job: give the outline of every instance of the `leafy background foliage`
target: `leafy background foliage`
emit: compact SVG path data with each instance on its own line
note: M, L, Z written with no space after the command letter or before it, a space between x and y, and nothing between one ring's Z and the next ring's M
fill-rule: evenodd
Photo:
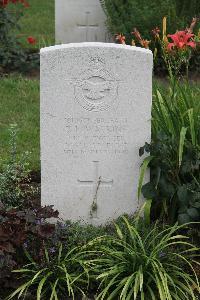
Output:
M18 36L16 34L16 30L20 30L19 21L23 14L23 10L22 5L17 3L12 5L16 6L13 9L6 7L0 3L0 73L4 71L10 71L17 70L22 72L26 72L38 67L39 63L39 56L38 51L34 51L30 49L24 48L21 43Z
M190 22L192 18L200 13L200 4L198 0L193 0L189 1L183 0L175 0L177 1L169 0L164 1L162 0L154 0L150 1L146 0L100 0L107 15L108 19L108 25L110 29L113 34L122 33L129 37L130 42L131 38L130 34L135 26L142 34L147 39L151 30L157 26L161 28L161 23L164 16L168 16L169 24L168 26L169 32L175 32L176 30L186 26L186 24Z
M21 37L23 45L27 45L26 38L27 36L31 36L33 35L36 39L38 43L38 48L39 48L56 44L55 43L55 1L51 0L27 0L30 5L23 17L19 21L20 29L16 31ZM44 13L45 10L45 15Z
M107 26L113 35L121 33L126 37L126 44L132 45L132 40L137 42L132 34L134 28L138 29L144 39L151 40L150 45L150 49L155 53L157 53L154 60L154 71L156 75L162 76L167 74L167 69L162 56L162 52L158 44L154 40L152 33L152 30L157 27L162 31L162 21L163 17L167 16L167 33L174 33L178 30L183 30L190 25L193 17L200 15L200 2L197 0L185 1L187 0L165 0L167 1L159 0L116 0L100 0L101 3L107 15ZM192 52L192 57L190 65L190 70L198 76L200 69L200 49L198 45L196 50ZM200 27L200 22L195 28L195 33L197 34Z

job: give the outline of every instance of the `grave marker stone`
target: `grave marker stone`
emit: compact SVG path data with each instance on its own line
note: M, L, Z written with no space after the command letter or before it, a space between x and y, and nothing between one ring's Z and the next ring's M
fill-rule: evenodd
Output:
M42 205L54 205L64 219L80 220L94 224L102 224L119 216L124 213L134 213L138 207L137 190L140 164L139 149L145 142L150 140L151 128L151 113L152 53L148 50L129 46L99 43L79 43L49 47L41 50L41 157L42 179Z
M106 17L99 0L55 0L55 15L56 39L57 43L85 42L105 42L110 40L110 37L106 28L105 21L106 23Z

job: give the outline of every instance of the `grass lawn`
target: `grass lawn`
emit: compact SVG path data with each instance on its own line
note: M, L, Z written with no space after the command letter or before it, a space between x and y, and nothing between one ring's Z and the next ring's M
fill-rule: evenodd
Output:
M13 76L6 78L0 78L0 166L1 164L1 160L8 156L9 142L9 133L8 129L10 124L16 123L19 128L17 145L18 145L17 153L23 153L23 151L31 151L30 157L31 167L34 171L40 169L39 154L39 80L33 79L25 79L19 76ZM31 4L29 8L25 9L24 14L20 21L21 31L16 33L21 35L22 42L27 46L26 38L29 36L35 36L38 42L36 46L38 48L55 44L55 9L54 0L26 0Z
M54 0L27 0L30 5L30 7L26 9L24 15L21 19L20 24L22 37L24 34L24 38L21 39L25 42L28 36L33 36L37 39L39 46L39 48L46 46L53 45L55 44L55 7Z
M21 77L13 77L5 78L0 80L0 150L0 159L7 157L8 153L9 145L9 130L8 132L9 125L14 123L18 125L19 130L17 143L18 149L17 148L18 153L23 153L23 151L31 151L30 157L31 167L33 170L37 170L40 168L39 157L39 81L35 80L25 79Z

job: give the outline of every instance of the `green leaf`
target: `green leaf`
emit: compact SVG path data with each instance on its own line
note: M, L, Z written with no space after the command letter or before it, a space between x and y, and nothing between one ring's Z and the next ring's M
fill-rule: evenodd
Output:
M18 288L10 295L9 295L7 299L9 300L14 298L17 294L22 294L31 284L31 280L27 282L22 285Z
M195 208L190 208L187 210L187 214L191 217L192 221L198 221L200 216L199 211Z
M40 300L41 298L41 292L44 284L47 279L52 273L53 272L49 272L40 282L38 286L37 293L37 300Z
M150 225L151 216L151 212L152 200L150 199L145 201L144 212L144 220L146 225Z
M200 208L200 201L197 201L193 203L192 206L198 209Z
M157 195L157 191L155 186L153 182L149 182L145 184L142 187L142 195L143 195L145 199L152 199L156 197Z
M60 264L62 253L62 247L63 249L62 244L60 244L58 258L58 264Z
M49 255L47 250L45 246L45 256L48 263L49 263Z
M177 195L178 195L179 202L181 202L181 205L185 205L187 206L189 202L188 195L188 193L187 186L185 185L178 187Z
M43 272L47 270L47 268L46 268L39 270L34 276L31 281L31 284L34 283L34 282Z
M147 169L150 162L153 158L153 156L149 156L145 158L142 164L140 172L138 187L138 199L140 198L142 187L144 179L145 174Z
M53 300L54 297L54 300L58 300L56 289L59 279L57 278L53 286L52 287L52 292L50 298L50 300Z
M188 214L179 214L178 217L178 222L181 226L181 224L185 224L191 222L191 219Z
M123 235L121 230L119 226L115 223L114 225L115 225L117 233L121 240L122 238L123 240Z
M24 250L26 256L31 263L36 265L35 261L33 259L26 249L25 247Z
M178 214L186 214L184 213L188 214L187 213L188 206L182 205L178 210Z
M196 138L195 125L194 118L195 120L194 115L194 108L192 108L188 110L188 115L189 119L190 129L192 140L192 144L195 145L196 145Z
M187 130L187 128L183 127L182 128L180 133L179 148L179 167L180 167L182 162L183 152L185 141L186 134Z

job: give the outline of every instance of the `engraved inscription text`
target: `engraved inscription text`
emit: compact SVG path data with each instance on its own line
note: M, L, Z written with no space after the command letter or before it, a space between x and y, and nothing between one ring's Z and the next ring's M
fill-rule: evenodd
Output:
M111 119L97 118L66 118L66 137L67 137L64 149L65 153L70 154L106 154L112 153L113 154L127 154L128 150L126 136L128 126L126 118L115 118Z

